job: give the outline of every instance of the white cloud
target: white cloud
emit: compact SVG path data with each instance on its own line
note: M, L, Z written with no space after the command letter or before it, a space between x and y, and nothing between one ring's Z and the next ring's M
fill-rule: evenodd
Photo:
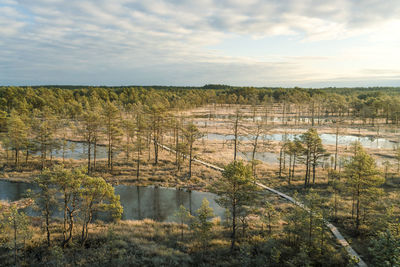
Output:
M400 17L400 3L394 0L381 1L365 0L339 0L334 2L319 0L298 1L294 0L271 1L259 0L244 1L234 0L200 0L196 1L162 0L117 0L113 1L99 0L17 0L3 0L0 4L0 61L0 84L10 81L17 83L32 81L57 83L62 80L66 83L104 83L193 84L216 82L257 85L281 84L294 85L324 79L367 78L371 73L362 71L366 68L373 69L373 61L378 61L378 67L383 73L374 78L398 75L399 68L390 55L399 40L395 35L399 25L395 18ZM265 37L278 36L295 36L295 42L318 42L322 40L344 40L360 36L368 36L373 39L362 48L350 46L334 55L318 59L313 55L290 57L280 54L261 56L262 60L256 58L231 55L227 56L207 48L229 38L234 35L252 38L254 42ZM349 65L349 58L357 60Z

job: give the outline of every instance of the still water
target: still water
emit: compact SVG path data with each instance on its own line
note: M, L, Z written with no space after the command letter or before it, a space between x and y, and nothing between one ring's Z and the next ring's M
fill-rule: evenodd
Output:
M364 147L371 148L375 148L392 149L397 143L384 138L377 138L362 136L363 137L352 135L339 135L338 142L339 145L345 145L349 146L352 142L359 141ZM282 141L286 138L288 140L293 140L296 136L299 137L300 135L289 134L283 135L285 134L269 134L267 135L263 135L260 139L266 140L277 141ZM225 141L234 139L234 135L226 135L211 133L209 133L204 137L209 140L214 140ZM328 145L335 145L336 139L336 134L319 134L323 144ZM246 136L240 136L238 140L246 141L253 140L251 135Z
M255 157L255 159L269 164L279 164L279 153L265 152L256 152ZM388 157L379 157L376 155L372 155L372 156L375 160L376 164L380 167L384 166L384 162L389 162L392 166L396 166L396 160L392 158ZM250 151L246 151L244 152L238 152L238 156L242 158L243 160L250 161L252 156L252 152ZM347 156L343 156L339 154L339 161L349 160L351 158ZM334 158L334 154L330 154L330 158ZM325 159L325 162L329 162L329 157ZM297 158L297 163L299 163L299 158ZM286 160L288 160L288 155L287 158Z
M177 221L173 214L178 210L180 205L184 205L192 214L196 214L196 210L200 208L203 198L207 198L215 215L223 218L224 210L215 201L215 195L210 193L194 191L189 192L170 188L141 187L135 186L119 185L114 187L116 195L120 195L120 200L124 210L122 217L125 220L139 220L147 218L162 222L172 222ZM17 183L6 181L0 181L0 200L5 200L14 201L23 198L27 189L35 190L34 184L24 183ZM31 215L38 215L31 211L27 212Z
M66 147L64 153L65 160L66 159L73 159L78 160L83 159L87 159L88 147L86 143L82 142L77 142L67 141L66 143ZM98 159L102 159L107 158L107 147L102 145L97 145L96 152L96 158ZM52 151L52 156L56 158L62 158L63 156L63 151L61 146L59 149L55 150ZM91 157L93 160L94 154L93 147L92 145L91 152ZM41 152L37 152L33 154L39 155L40 153Z
M279 154L271 152L256 152L255 155L255 159L260 161L265 162L272 164L278 164L279 162ZM238 155L239 156L243 159L249 161L251 160L252 156L252 152L250 151L247 151L243 152L239 152Z

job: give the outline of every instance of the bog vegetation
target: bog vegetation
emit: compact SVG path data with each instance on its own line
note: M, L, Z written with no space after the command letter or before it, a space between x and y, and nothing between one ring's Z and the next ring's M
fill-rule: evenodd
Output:
M363 259L372 266L400 266L399 178L400 152L398 133L400 118L400 88L333 88L321 89L243 88L220 85L207 85L199 88L161 87L77 87L57 86L35 87L0 87L1 179L34 184L36 189L28 192L25 199L13 202L3 201L0 206L0 265L9 266L114 266L129 265L146 266L207 265L230 266L352 266L355 262L331 235L325 225L325 219L336 225ZM217 203L226 210L224 218L216 218L206 198L198 210L192 213L182 205L174 215L176 223L157 222L147 219L140 221L121 221L123 209L112 185L118 183L175 187L180 189L209 191L215 193ZM290 204L258 188L254 182L260 182L285 193L304 203L308 210ZM223 167L223 173L198 164L197 159Z

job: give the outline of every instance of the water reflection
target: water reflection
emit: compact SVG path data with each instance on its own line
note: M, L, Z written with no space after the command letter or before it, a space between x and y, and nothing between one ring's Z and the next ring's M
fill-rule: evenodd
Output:
M278 153L266 152L256 152L255 157L255 159L270 164L279 164L279 155ZM376 155L372 155L376 162L379 167L382 167L385 161L389 162L392 166L395 166L396 162L394 158L388 157L379 157ZM252 152L251 151L248 151L244 152L238 152L238 156L245 160L250 161L252 156ZM347 156L340 155L338 156L344 160L349 160L350 158L351 157ZM325 158L325 162L329 162L329 158ZM335 155L331 155L332 159ZM287 154L286 157L288 157Z
M68 141L67 140L66 145L64 152L64 157L67 159L73 159L78 160L83 159L87 159L88 151L88 147L86 143L82 142L76 142ZM96 158L98 159L102 159L107 158L107 150L106 146L101 145L97 145L96 152ZM61 146L57 149L52 151L52 156L56 158L62 158L63 156L63 150ZM94 148L92 145L91 153L91 157L93 160L94 156ZM36 152L32 154L38 155L41 153L40 152Z
M279 154L271 152L256 152L255 155L255 159L258 160L272 164L276 164L279 163L278 156L279 158ZM245 160L250 161L252 157L252 153L251 151L247 151L245 152L239 152L238 155L239 156Z
M139 220L148 218L163 222L173 222L177 220L173 214L178 210L181 204L193 214L200 208L203 198L207 198L210 203L210 207L214 209L215 215L223 218L224 210L215 201L215 195L206 192L188 191L179 190L168 188L144 187L121 185L117 185L115 189L116 194L120 195L121 203L124 209L122 219L127 220ZM14 201L24 197L27 189L34 189L32 184L22 183L15 183L7 181L0 181L0 199L5 200ZM38 214L29 209L28 214L37 216ZM95 216L98 218L104 218L104 216ZM60 214L55 216L62 216Z
M190 192L168 188L141 187L120 185L115 187L116 194L120 194L121 202L124 208L124 213L121 219L130 219L139 220L145 218L150 218L158 221L169 222L177 221L174 214L179 208L181 204L193 214L201 205L203 198L207 198L216 215L218 216L222 216L224 212L222 208L216 204L214 195L209 193L194 191Z
M25 183L17 183L5 181L0 181L0 200L15 201L25 197L26 195L26 191L29 189L35 189L36 187L31 184Z
M392 149L397 143L383 138L375 138L371 136L361 136L363 137L352 135L339 135L338 141L339 145L351 145L352 142L359 141L364 147L371 148L377 148ZM299 137L299 135L291 134L269 134L264 136L263 134L262 139L267 140L278 141L282 141L286 138L288 140L293 140L296 136ZM228 141L234 139L234 135L226 135L211 133L209 133L204 137L209 140ZM336 134L319 134L320 138L322 139L322 143L326 145L335 145L336 141ZM240 136L239 139L243 141L248 141L253 139L254 136L248 135L246 136Z

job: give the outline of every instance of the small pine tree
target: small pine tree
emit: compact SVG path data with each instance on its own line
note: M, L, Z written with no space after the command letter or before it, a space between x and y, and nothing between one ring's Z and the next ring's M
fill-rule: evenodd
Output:
M267 226L268 230L268 234L271 235L272 233L272 224L276 223L279 219L279 213L275 208L270 202L266 202L264 209L264 212L262 218L263 222L265 222Z
M7 247L13 250L14 264L16 266L18 266L18 251L21 246L21 242L24 246L27 239L29 240L31 236L31 232L29 228L30 223L29 218L24 212L18 210L17 206L12 204L9 208L3 208L2 212L0 230L1 228L8 237L5 239Z
M400 266L400 239L395 237L389 230L385 231L386 232L379 233L377 237L371 240L370 248L369 246L368 250L372 257L371 262L375 266Z
M361 210L369 208L367 207L383 193L382 189L377 187L384 183L384 178L380 174L376 166L375 160L368 154L367 154L359 142L354 143L354 155L346 165L345 170L348 187L355 203L355 220L356 230L358 233L360 225L362 223Z
M234 161L226 166L222 174L222 178L213 184L212 191L218 196L216 200L219 205L230 210L231 218L230 226L231 230L231 251L233 252L236 240L236 235L238 223L237 221L239 216L243 216L243 212L247 207L252 205L257 197L257 187L252 173L251 166L247 165L247 166L241 161Z
M189 223L193 218L193 217L187 209L182 205L180 205L179 209L176 211L174 215L179 221L180 226L181 230L181 239L183 242L184 232L184 225L185 223Z
M197 211L197 215L194 219L192 223L192 228L194 229L195 235L199 242L204 253L206 251L208 246L211 235L211 231L213 223L209 220L214 217L213 209L209 206L209 201L205 198L204 198L201 206Z

